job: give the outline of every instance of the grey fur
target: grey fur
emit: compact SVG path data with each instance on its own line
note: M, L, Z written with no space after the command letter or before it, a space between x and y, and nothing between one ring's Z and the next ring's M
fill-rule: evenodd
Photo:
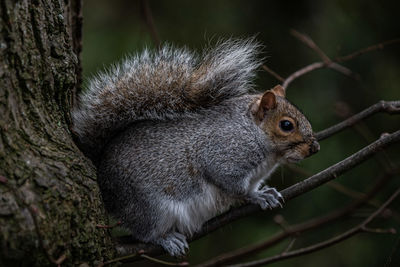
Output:
M149 119L168 119L180 116L186 116L185 113L212 106L230 98L248 93L252 86L252 80L255 75L255 70L261 65L261 60L257 58L259 46L252 38L247 40L230 40L219 43L215 48L207 49L201 56L184 48L179 49L166 45L157 52L152 52L146 49L143 53L129 57L121 63L114 66L109 70L101 73L91 80L86 91L80 98L80 107L72 112L74 133L78 136L83 147L93 159L100 153L102 146L111 136L120 131L128 125L137 121Z
M146 121L131 126L114 138L106 148L100 161L98 179L106 207L109 212L122 220L123 224L140 240L160 244L172 255L182 255L186 243L182 244L178 253L172 248L165 246L177 232L189 236L200 229L203 223L219 213L225 211L233 204L244 199L259 204L265 209L280 206L280 195L275 189L259 190L260 182L266 178L267 170L272 169L276 164L273 151L268 150L271 146L261 129L250 119L249 104L254 100L254 96L243 96L199 112L188 118L166 121Z
M252 108L262 96L250 94L251 80L260 61L256 59L258 45L251 40L225 42L199 56L184 49L165 47L158 53L152 54L146 50L143 54L127 60L108 73L104 73L90 83L88 91L82 98L81 107L73 112L74 129L87 153L94 159L98 169L98 181L107 211L122 221L122 225L128 229L136 239L161 245L168 253L175 256L184 254L188 246L186 238L200 229L203 223L238 202L247 201L260 205L262 209L279 207L284 200L276 189L261 185L280 164L288 158L302 159L301 149L296 145L291 146L289 140L274 140L265 123L277 113L296 116L303 141L298 143L312 142L312 132L310 124L300 112L284 98L276 97L278 108L267 112L262 124L256 124Z

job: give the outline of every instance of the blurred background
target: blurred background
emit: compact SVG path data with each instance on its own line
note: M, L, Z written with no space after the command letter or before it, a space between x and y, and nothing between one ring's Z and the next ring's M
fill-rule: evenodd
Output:
M400 5L398 1L367 1L363 0L341 1L268 1L208 0L196 1L172 0L148 1L148 9L140 1L118 0L85 0L82 62L85 79L127 55L140 52L144 47L156 48L158 40L200 51L210 43L214 43L221 38L255 36L264 46L265 64L284 78L303 66L321 60L316 53L293 36L289 30L294 29L311 37L318 46L332 59L378 43L400 37L399 16ZM361 55L342 64L357 74L359 79L351 78L329 69L316 70L294 81L288 88L287 97L304 111L313 125L314 131L318 132L381 100L400 100L400 44L396 43L372 52ZM341 176L334 181L288 202L282 210L257 214L237 221L191 244L187 260L192 264L200 263L222 253L264 240L283 228L273 220L281 217L290 226L344 207L359 197L360 193L367 192L389 166L400 166L400 145L397 144ZM377 114L354 127L348 129L321 142L321 152L294 167L282 168L275 173L270 184L282 189L347 157L379 137L383 133L400 129L400 116ZM400 235L364 233L325 249L306 255L271 264L275 266L396 266L400 266ZM400 184L399 174L387 182L371 203L358 209L350 216L297 236L292 249L308 246L344 232L363 220L394 192ZM393 227L400 233L400 201L395 201L384 215L374 220L371 226L377 228ZM269 89L280 82L264 70L260 69L256 83L260 90ZM258 259L283 252L290 242L288 238L283 242L263 252L247 258L242 261ZM146 261L132 266L152 265ZM150 13L153 20L153 26L148 21Z

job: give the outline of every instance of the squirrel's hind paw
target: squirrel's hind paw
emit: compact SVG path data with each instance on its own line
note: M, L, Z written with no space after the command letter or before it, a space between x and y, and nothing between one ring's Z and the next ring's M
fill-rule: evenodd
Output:
M264 187L256 191L250 193L250 194L247 198L248 201L255 204L260 205L260 207L264 210L268 208L271 209L279 207L283 207L284 200L281 194L274 188L268 187L269 186L264 186Z
M168 234L156 241L156 243L157 243L163 247L165 251L169 253L172 256L178 257L186 254L186 250L190 249L189 248L188 244L184 235L177 232L173 232L173 233Z

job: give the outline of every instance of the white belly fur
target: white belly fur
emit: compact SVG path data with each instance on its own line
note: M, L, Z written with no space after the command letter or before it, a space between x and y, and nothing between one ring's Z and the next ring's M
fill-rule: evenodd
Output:
M183 234L190 235L200 230L202 224L217 215L229 209L229 208L235 201L235 199L228 197L212 184L203 184L202 194L198 194L184 202L180 201L168 200L164 202L165 206L164 207L166 221L164 221L166 229L176 228L177 231Z
M181 233L189 236L200 230L202 225L207 221L217 215L229 209L238 199L230 197L215 186L209 183L204 183L202 193L194 196L185 201L178 201L167 199L163 202L161 209L163 213L162 229L167 232L173 229ZM268 164L267 162L263 162L248 174L244 179L248 179L248 190L253 191L258 190L261 183L267 179L278 166L278 164Z

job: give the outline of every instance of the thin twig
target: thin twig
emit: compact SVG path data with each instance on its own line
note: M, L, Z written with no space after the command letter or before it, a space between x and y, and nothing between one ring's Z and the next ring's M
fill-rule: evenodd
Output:
M173 266L187 266L190 264L187 262L180 262L176 263L174 262L170 262L154 258L144 254L142 254L141 257L149 260L162 265Z
M395 198L400 194L400 188L398 188L394 194L378 209L365 220L360 224L339 235L325 241L303 248L293 251L281 254L267 258L246 263L234 265L231 265L231 267L245 267L265 265L274 262L302 255L308 254L313 252L333 245L339 242L349 238L358 233L363 232L365 227L384 210L385 210L388 205L392 203Z
M353 72L349 69L348 68L341 65L335 62L332 62L328 64L327 67L343 74L358 81L360 80L360 76L357 74Z
M360 199L365 196L365 194L354 190L344 186L340 183L336 182L337 181L333 180L329 182L328 181L327 185L337 191L353 199ZM286 168L296 173L306 177L310 176L313 174L311 172L304 169L297 165L287 165ZM370 199L368 203L375 207L379 207L380 204L377 204L377 202Z
M326 185L341 193L355 200L364 198L366 194L352 189L347 187L340 183L334 180L330 180ZM288 165L285 167L296 173L303 175L306 177L313 175L310 172L303 169L297 165ZM385 166L381 164L386 173L399 173L400 169L394 165L395 164L390 163L390 168ZM382 203L378 200L374 199L370 199L366 202L373 207L378 208ZM398 212L391 209L388 209L392 217L400 224L400 215ZM379 158L380 154L387 155L387 154L384 150L376 156ZM380 160L377 161L380 162Z
M310 48L317 53L322 60L322 62L316 62L306 66L295 72L287 77L283 83L283 88L287 88L291 82L297 78L306 74L307 73L320 68L329 68L341 73L345 75L359 80L359 76L355 74L349 69L331 60L316 44L310 37L304 34L292 29L291 34L299 40L304 43Z
M327 64L331 62L331 60L315 43L310 37L297 31L291 28L290 33L299 40L304 43L309 47L316 52L323 61L323 62Z
M291 82L297 78L306 74L314 70L322 68L326 66L328 66L323 62L316 62L302 68L295 72L285 79L282 85L282 87L286 89Z
M278 81L283 82L284 82L285 79L271 69L265 65L262 65L262 68L277 79Z
M334 62L321 50L310 37L304 34L292 29L290 33L317 53L322 60L325 65L322 67L326 67L337 71L347 76L353 77L357 79L359 79L360 78L356 75L349 69L335 62Z
M330 136L347 128L352 126L358 122L364 119L369 117L374 114L380 112L385 112L389 114L400 114L400 101L380 101L373 105L353 116L337 124L315 134L316 138L319 140L325 139Z
M288 88L289 84L298 78L308 73L317 69L325 68L329 68L355 79L356 80L360 80L359 75L354 73L349 69L339 64L341 62L347 61L356 57L362 54L376 50L381 49L388 45L398 43L400 42L400 38L387 41L365 48L357 51L345 56L338 57L332 60L318 47L312 39L304 34L298 32L292 29L291 33L298 39L304 43L316 52L321 58L323 62L315 62L304 67L296 71L292 74L282 81L282 77L274 71L270 69L264 69L276 78L283 83L282 85L285 89Z
M390 233L391 234L395 234L397 233L396 229L392 228L384 229L378 228L374 228L364 227L361 229L365 232L373 233L384 234Z
M296 240L296 238L292 238L289 244L286 248L284 252L285 253L289 252L292 248Z
M148 0L141 0L140 3L142 14L143 19L149 31L151 37L154 43L157 47L160 47L160 39L156 28L154 22L151 10L149 5Z
M352 127L355 131L357 133L368 143L369 143L373 142L376 138L374 134L373 134L364 120L361 120L356 124ZM335 106L335 113L343 119L345 119L349 117L354 115L354 114L351 109L351 108L347 103L343 102L338 102ZM384 151L380 154L377 157L376 161L380 164L383 169L387 171L393 168L394 165L389 155ZM399 106L399 114L400 112L400 104Z
M308 65L298 70L287 77L284 81L282 85L285 89L288 88L289 84L295 80L296 79L308 73L317 69L325 68L329 68L341 73L345 75L353 78L357 80L360 79L358 75L353 73L351 70L345 67L334 62L327 62L329 63L321 62L315 62L313 63Z
M334 59L334 61L339 62L344 62L352 59L358 56L366 53L369 52L381 49L383 49L385 46L393 44L400 43L400 38L395 38L397 39L394 39L386 41L361 49L349 54L344 56L340 56Z

